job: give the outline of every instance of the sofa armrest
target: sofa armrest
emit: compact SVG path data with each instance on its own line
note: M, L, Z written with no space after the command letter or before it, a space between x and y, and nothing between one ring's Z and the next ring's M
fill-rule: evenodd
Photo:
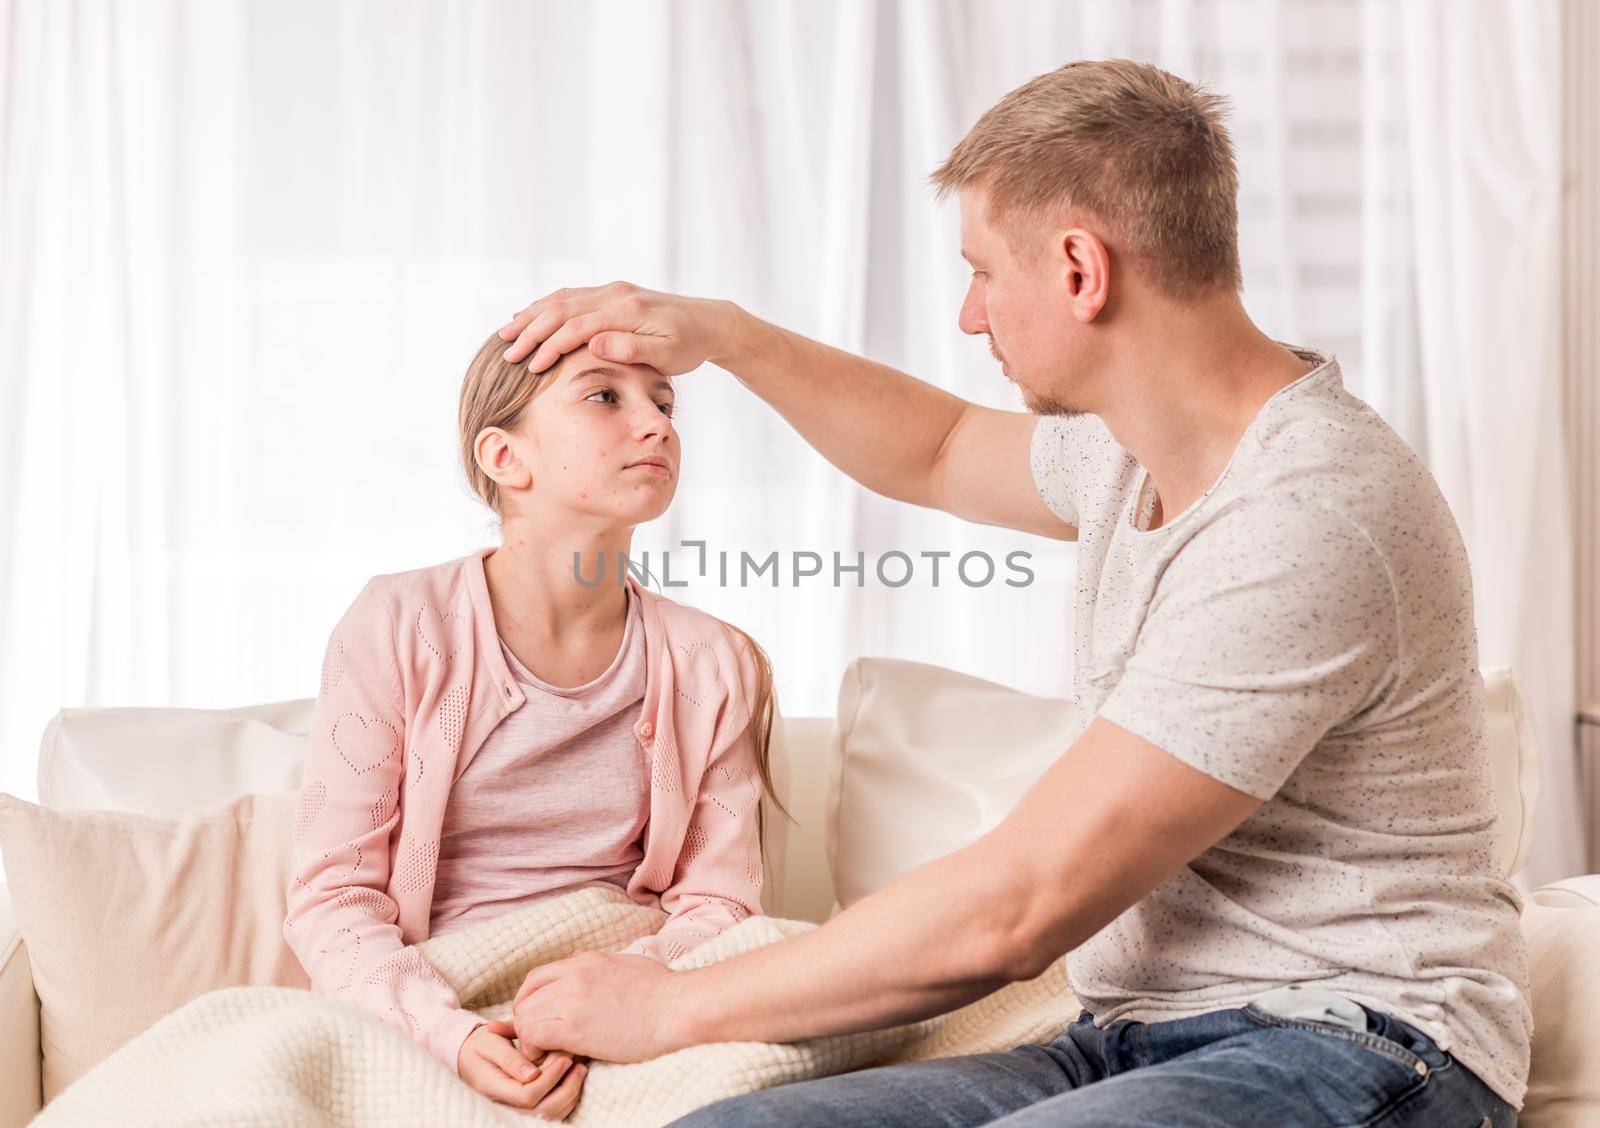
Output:
M0 1128L19 1128L34 1118L42 1104L39 1011L39 1002L34 989L30 964L6 887L0 883Z
M1551 907L1575 907L1600 906L1600 873L1569 878L1546 885L1534 891L1531 897L1535 903Z

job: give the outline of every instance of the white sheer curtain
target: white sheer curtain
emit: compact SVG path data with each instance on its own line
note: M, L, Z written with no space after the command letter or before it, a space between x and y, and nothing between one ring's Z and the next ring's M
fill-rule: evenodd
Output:
M1488 0L1425 0L1404 5L1398 21L1391 6L1369 0L1365 12L1369 48L1395 63L1371 75L1366 109L1381 126L1368 139L1363 365L1358 391L1385 413L1428 463L1456 517L1472 557L1480 650L1485 665L1511 665L1523 677L1542 750L1542 785L1528 875L1533 884L1583 870L1583 815L1573 735L1575 688L1573 536L1562 408L1561 241L1562 170L1560 6L1554 2L1508 5Z
M0 787L29 796L36 739L57 707L117 703L227 705L311 694L325 633L365 577L459 555L493 537L455 465L454 401L462 369L483 336L533 295L612 278L718 296L986 403L1016 405L985 349L954 326L962 285L954 208L933 209L923 179L983 108L1024 79L1076 57L1146 57L1233 96L1248 305L1273 334L1337 351L1353 386L1395 421L1437 469L1475 554L1485 661L1515 662L1530 678L1559 777L1571 682L1559 646L1537 647L1538 617L1560 618L1557 466L1547 465L1550 310L1529 291L1555 248L1539 207L1555 193L1543 9L1510 3L1406 8L1357 0L1159 0L1048 2L519 3L0 0L0 372ZM715 552L783 553L782 588L698 582L678 593L749 628L773 654L786 713L829 713L842 667L860 652L921 658L1046 693L1069 681L1072 550L894 505L854 487L726 376L709 371L679 380L687 465L677 503L636 545L655 554L692 538ZM939 584L886 589L871 576L875 553L1032 551L1032 586ZM1500 247L1473 229L1488 214L1516 224L1522 316L1479 317ZM866 587L790 579L794 551L868 556ZM1486 154L1469 144L1476 113L1490 114L1508 177L1484 176ZM1550 876L1572 869L1568 825L1557 821L1535 862Z

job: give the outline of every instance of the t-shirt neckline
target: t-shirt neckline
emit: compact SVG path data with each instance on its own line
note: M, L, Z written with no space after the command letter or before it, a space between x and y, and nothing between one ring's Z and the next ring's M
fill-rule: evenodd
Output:
M573 687L555 686L536 675L519 660L502 638L498 639L508 664L519 681L550 694L563 697L575 697L588 695L615 677L623 665L631 647L640 614L638 598L629 588L625 587L627 605L624 633L617 651L608 667L589 682Z
M1290 383L1277 390L1261 407L1242 433L1222 470L1208 488L1182 511L1154 529L1140 527L1138 522L1154 509L1155 497L1147 469L1139 463L1130 505L1121 520L1135 536L1157 538L1198 511L1224 482L1246 444L1279 401L1327 371L1334 361L1333 355L1310 347L1275 341L1301 359L1314 362L1313 367ZM1145 497L1147 489L1152 492L1151 500L1147 503Z

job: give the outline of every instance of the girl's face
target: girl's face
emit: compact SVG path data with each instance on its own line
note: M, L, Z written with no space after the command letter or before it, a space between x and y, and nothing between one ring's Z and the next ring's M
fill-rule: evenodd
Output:
M566 355L545 377L550 382L533 397L516 432L507 432L509 444L528 471L521 488L507 491L511 505L530 502L543 508L555 506L629 526L651 520L665 512L676 490L681 456L680 440L672 421L675 393L669 380L652 367L598 360L585 346Z

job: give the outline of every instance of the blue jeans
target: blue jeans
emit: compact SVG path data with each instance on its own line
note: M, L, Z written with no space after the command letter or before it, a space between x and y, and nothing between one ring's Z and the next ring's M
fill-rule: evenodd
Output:
M1066 1126L1147 1126L1151 1128L1286 1128L1370 1125L1439 1128L1506 1128L1515 1124L1516 1111L1422 1032L1385 1014L1367 1009L1368 1031L1280 1017L1249 1006L1160 1023L1117 1022L1096 1030L1087 1011L1053 1042L1001 1052L876 1068L761 1091L709 1106L676 1121L671 1128L719 1128L904 1126L908 1128L1062 1128Z

